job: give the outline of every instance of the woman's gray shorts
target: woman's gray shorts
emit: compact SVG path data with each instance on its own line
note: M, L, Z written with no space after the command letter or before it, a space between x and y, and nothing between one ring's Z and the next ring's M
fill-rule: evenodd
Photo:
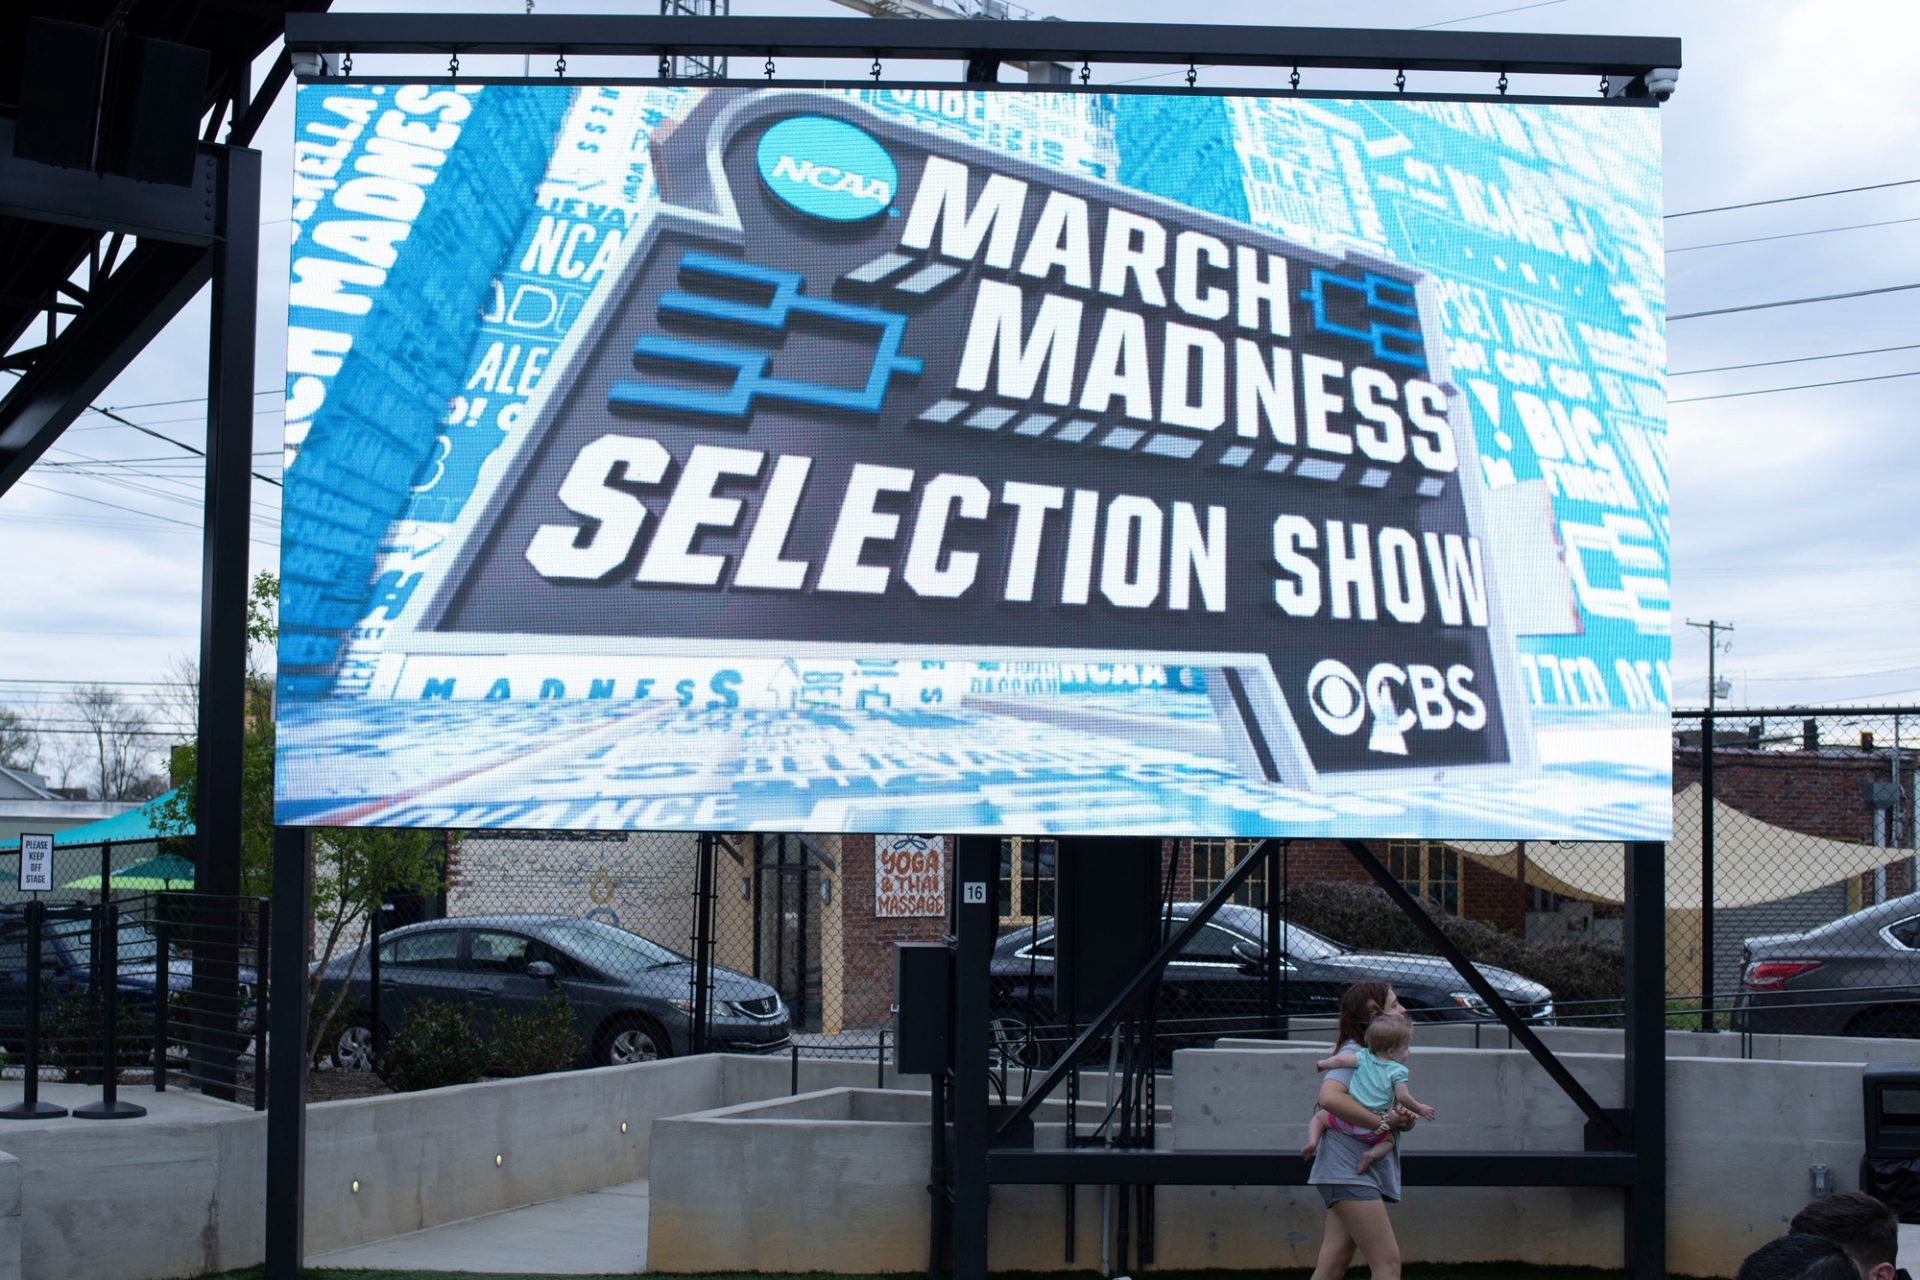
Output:
M1324 1204L1330 1208L1339 1201L1380 1201L1383 1197L1379 1188L1371 1184L1322 1184L1317 1188L1322 1196Z

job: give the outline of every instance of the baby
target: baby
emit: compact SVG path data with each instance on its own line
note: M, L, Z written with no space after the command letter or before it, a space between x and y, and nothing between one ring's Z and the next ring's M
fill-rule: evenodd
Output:
M1345 1067L1354 1070L1348 1085L1348 1094L1382 1118L1375 1128L1362 1128L1316 1107L1302 1157L1312 1157L1328 1125L1369 1144L1355 1169L1362 1173L1394 1146L1394 1138L1385 1118L1395 1107L1403 1107L1430 1122L1437 1116L1435 1110L1414 1098L1408 1087L1409 1072L1405 1062L1411 1044L1411 1019L1403 1013L1378 1015L1367 1027L1365 1034L1366 1047L1353 1054L1342 1053L1315 1062L1319 1072Z

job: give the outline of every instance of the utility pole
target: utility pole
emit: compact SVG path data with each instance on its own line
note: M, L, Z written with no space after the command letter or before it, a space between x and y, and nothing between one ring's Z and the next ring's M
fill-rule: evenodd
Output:
M1735 629L1733 625L1710 620L1704 623L1688 620L1686 625L1707 632L1709 641L1708 709L1710 713L1717 708L1717 700L1724 690L1722 682L1717 678L1717 654L1723 647L1719 639L1719 632L1731 633ZM1729 683L1725 688L1731 688Z
M1716 1031L1715 1010L1716 958L1714 936L1715 793L1714 762L1716 729L1715 712L1721 688L1717 675L1717 655L1721 647L1719 632L1733 632L1733 626L1712 620L1703 623L1687 620L1687 625L1707 632L1709 642L1708 709L1702 717L1700 754L1701 818L1701 987L1699 1031L1706 1032Z

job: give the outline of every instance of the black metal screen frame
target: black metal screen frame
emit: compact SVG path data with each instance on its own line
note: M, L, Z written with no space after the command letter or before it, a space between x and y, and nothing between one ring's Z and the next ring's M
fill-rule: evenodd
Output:
M1641 77L1655 69L1681 67L1681 44L1677 38L1154 23L967 20L933 23L913 19L641 16L633 15L374 14L296 13L288 15L286 46L291 53L551 54L560 55L875 58L988 64L1037 61L1351 69Z

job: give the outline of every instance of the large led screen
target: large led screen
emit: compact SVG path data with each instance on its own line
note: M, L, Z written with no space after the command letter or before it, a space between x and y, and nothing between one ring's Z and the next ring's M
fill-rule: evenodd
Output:
M1654 110L1598 105L975 89L321 84L300 90L294 163L277 779L279 821L306 825L1341 836L1664 838L1670 825L1668 541L1658 126Z

